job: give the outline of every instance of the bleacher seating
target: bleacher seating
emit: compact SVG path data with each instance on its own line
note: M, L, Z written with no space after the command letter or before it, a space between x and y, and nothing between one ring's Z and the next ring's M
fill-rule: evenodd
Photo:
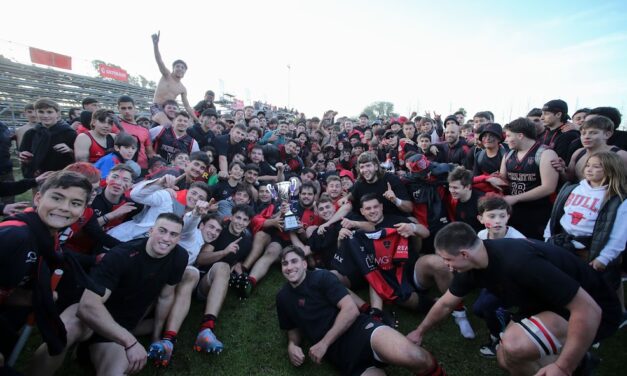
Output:
M118 96L126 94L134 98L138 109L138 113L149 113L149 108L154 94L153 90L131 85L123 82L79 75L57 70L16 63L0 57L0 121L13 126L24 124L25 120L21 115L25 105L43 97L48 97L58 102L62 108L64 115L70 107L81 107L81 100L89 96L97 98L103 108L115 109Z

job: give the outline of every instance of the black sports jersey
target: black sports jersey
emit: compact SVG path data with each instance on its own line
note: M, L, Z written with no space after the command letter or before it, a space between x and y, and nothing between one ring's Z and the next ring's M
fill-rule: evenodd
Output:
M180 152L191 153L194 139L188 134L186 134L181 137L177 137L171 127L165 128L165 126L155 138L153 146L155 152L162 157L169 163L173 161L175 155Z
M221 180L211 187L212 197L217 202L232 197L235 191L236 186L231 186L227 180Z
M388 190L388 184L389 182L398 199L410 201L410 197L405 186L397 176L386 172L382 177L378 178L375 183L368 183L360 179L355 182L351 192L353 203L353 212L359 212L361 197L369 193L373 193L380 197ZM394 203L387 199L383 199L384 214L390 214L402 216L407 214L400 210Z
M469 200L465 202L462 202L458 200L455 206L455 216L454 220L463 222L468 224L477 232L483 229L485 227L477 220L478 210L478 202L480 198L484 196L484 192L473 189Z
M342 229L341 222L335 222L327 227L325 233L320 236L315 230L308 240L308 244L311 250L317 266L325 268L330 268L331 260L337 251L337 241L341 227Z
M536 142L527 152L524 156L518 155L518 151L514 151L509 154L505 164L507 177L510 185L510 195L518 195L529 191L541 185L540 167L536 160L536 154L542 143Z
M225 134L215 137L212 142L212 143L217 152L218 156L226 156L228 162L230 163L233 159L234 155L239 152L247 156L246 149L246 141L242 141L236 144L231 144L229 134Z
M224 224L224 229L220 234L216 240L211 243L214 247L214 251L221 251L227 248L228 245L237 239L241 237L241 240L237 243L239 247L235 253L229 253L219 261L228 263L231 267L237 263L243 261L249 254L252 248L252 235L247 229L241 234L237 236L232 234L228 229L230 222L226 221ZM211 265L203 266L200 268L208 271Z
M386 301L406 300L413 291L411 286L406 279L404 265L409 261L409 254L408 239L400 236L394 228L385 228L378 231L369 233L362 231L355 232L352 238L349 238L346 244L350 253L360 272L380 297Z
M110 290L111 294L105 305L110 314L117 323L128 330L133 330L145 314L150 305L156 300L165 284L176 285L181 279L188 262L188 253L178 245L167 255L161 258L154 258L148 255L146 251L147 237L123 243L110 250L92 270L90 274L95 283Z
M484 269L475 269L461 273L456 273L449 290L454 296L463 297L476 288L486 288L504 302L508 306L519 308L519 314L526 316L545 311L551 311L568 318L568 313L564 308L574 297L580 287L590 294L603 310L602 321L613 320L616 315L616 325L621 314L616 294L604 281L600 273L598 273L575 255L559 247L535 240L524 239L483 240L488 255L489 265Z
M541 180L539 162L542 149L546 147L537 141L532 148L519 160L516 151L509 153L506 162L506 172L510 187L510 195L518 195L527 192L541 185ZM532 201L520 202L514 205L509 224L530 238L541 239L544 227L549 218L551 209L551 203L548 196Z
M186 130L187 134L196 140L200 149L211 144L212 140L216 137L213 131L209 129L205 132L202 128L200 124L197 123L190 127Z

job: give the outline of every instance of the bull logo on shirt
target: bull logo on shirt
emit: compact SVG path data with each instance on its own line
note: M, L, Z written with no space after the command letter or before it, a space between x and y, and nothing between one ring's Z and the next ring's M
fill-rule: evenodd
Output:
M585 219L583 214L579 212L573 212L569 215L571 215L571 224L574 225L578 225L581 220L584 219Z

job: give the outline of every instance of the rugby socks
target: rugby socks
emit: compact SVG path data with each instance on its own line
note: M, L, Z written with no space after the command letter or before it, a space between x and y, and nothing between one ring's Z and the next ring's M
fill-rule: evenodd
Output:
M362 313L368 313L370 311L371 307L372 306L368 303L363 303L359 308L359 312Z
M175 343L176 343L177 336L177 332L175 331L166 331L163 333L162 340L167 340L174 344Z
M213 332L215 325L215 321L217 320L216 316L215 316L211 314L206 314L205 316L204 314L201 324L200 331L204 330L205 329L211 329Z
M446 376L446 373L437 360L431 353L427 352L431 358L433 365L430 369L426 371L421 373L417 373L416 376Z
M255 287L257 283L257 281L255 277L249 276L248 275L248 279L251 283L253 287Z
M454 311L464 311L465 313L465 307L463 303L464 302L460 302L455 308Z

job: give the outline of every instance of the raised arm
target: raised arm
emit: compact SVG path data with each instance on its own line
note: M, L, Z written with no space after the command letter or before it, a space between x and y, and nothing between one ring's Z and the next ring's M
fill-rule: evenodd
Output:
M154 50L155 59L157 63L162 76L166 77L170 75L171 72L168 70L163 61L160 53L158 44L159 44L160 35L160 31L157 33L152 35L153 46Z

